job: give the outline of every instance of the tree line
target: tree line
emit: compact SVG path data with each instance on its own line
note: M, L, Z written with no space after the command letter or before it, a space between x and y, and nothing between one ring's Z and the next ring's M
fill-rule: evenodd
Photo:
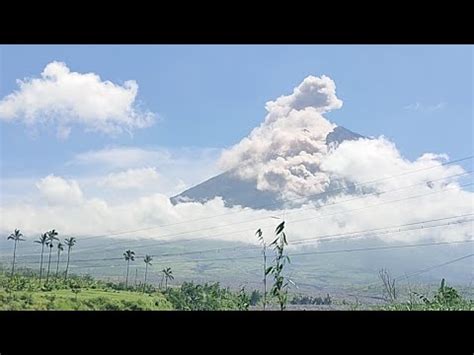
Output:
M33 241L41 245L39 274L40 282L42 281L44 268L43 267L44 255L45 247L49 249L48 256L48 263L46 277L46 283L49 282L51 271L52 252L56 244L57 252L56 268L55 277L59 277L59 270L61 253L64 251L64 247L67 246L67 261L64 273L64 278L67 279L70 261L70 257L71 251L77 241L75 237L64 238L64 244L60 242L57 231L54 229L47 232L40 235L38 240ZM13 277L15 272L16 256L17 248L19 243L26 240L19 229L15 229L15 231L7 237L7 240L11 240L14 242L13 257L11 271L11 277Z
M263 237L263 232L259 228L255 234L262 246L263 260L263 285L264 289L263 298L263 307L265 310L267 303L267 276L272 274L274 283L270 290L270 295L277 299L281 310L285 309L288 299L288 287L290 283L294 283L283 275L283 270L285 265L290 262L290 258L285 253L285 246L288 245L286 235L284 231L285 225L284 220L276 227L275 232L276 237L270 245L274 248L275 253L275 257L271 266L267 266L267 245ZM41 245L40 259L39 264L39 279L41 284L43 276L44 253L46 247L48 256L45 282L48 284L51 274L51 267L53 251L55 247L57 252L55 278L60 277L60 268L61 254L67 246L67 260L64 272L64 279L67 280L70 263L71 250L77 244L77 239L74 237L65 238L62 243L58 237L59 233L54 229L40 235L34 242ZM15 231L7 237L7 240L12 240L14 243L11 274L12 278L15 272L16 256L19 243L26 240L19 229L15 229ZM129 275L130 263L135 261L136 256L135 252L129 249L122 254L126 264L125 289L129 288ZM168 284L174 277L171 267L166 267L161 270L161 276L160 289L165 283L165 290L168 290ZM144 293L146 289L148 273L148 268L152 265L153 257L150 255L146 255L143 259L145 266L143 289Z
M67 246L67 257L66 266L64 272L64 279L67 280L70 263L72 249L76 244L78 240L74 237L65 238L62 243L58 237L59 233L54 229L53 230L43 233L33 242L41 245L39 265L39 281L42 283L44 271L44 260L45 248L47 251L47 259L46 278L45 283L48 283L52 274L51 269L53 250L56 246L56 265L55 276L57 279L60 275L60 270L61 254ZM17 258L17 251L19 243L27 240L18 228L6 238L12 240L14 244L11 271L11 278L15 273L15 269ZM122 254L126 263L126 270L125 287L128 288L130 262L135 261L135 252L131 250L127 250ZM160 289L165 282L165 289L168 289L168 282L174 279L173 273L171 267L167 267L161 270L162 279L161 277ZM147 254L143 259L145 266L145 270L143 288L145 290L147 283L148 267L152 265L153 257Z

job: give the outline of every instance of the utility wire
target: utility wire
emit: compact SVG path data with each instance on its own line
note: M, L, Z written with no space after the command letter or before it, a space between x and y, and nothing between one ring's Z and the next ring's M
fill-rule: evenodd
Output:
M207 227L202 229L186 231L178 233L154 236L154 238L162 238L178 236L193 233L227 227L241 224L250 223L269 218L271 215L250 220L231 223L223 225ZM319 209L338 204L366 198L373 195L379 195L401 190L420 185L427 184L423 182L386 191L369 193L353 198L331 203L318 207ZM472 174L472 171L449 176L431 181L437 181L459 176ZM110 234L99 236L82 238L79 240L88 240L94 238L106 238L117 234ZM312 206L308 208L299 209L295 211L288 212L288 214L297 213L306 210L316 208ZM206 237L194 238L188 241L207 239L214 236L204 236ZM292 223L313 219L319 217L313 217L292 221ZM335 215L343 213L348 213L355 210L350 210L348 211L342 211L337 213L329 214L329 216ZM376 206L387 203L402 201L406 199L402 199L400 200L390 201L375 205ZM448 163L452 163L471 158L473 156L456 160ZM449 189L439 190L426 194L427 195L434 193L438 193ZM221 233L217 235L239 233L243 231L235 231L237 232L225 233ZM409 199L424 196L424 195L415 196L406 198ZM161 242L160 244L168 244L175 241ZM469 186L474 184L462 184L461 187ZM362 209L369 208L373 206L367 206L360 208ZM125 241L120 244L129 243L129 241ZM181 242L187 242L187 240L181 240ZM427 169L418 169L422 171ZM170 225L162 225L166 227ZM400 175L406 175L405 173ZM381 179L372 181L378 181ZM115 249L117 243L114 246ZM244 231L251 230L248 229ZM6 250L7 248L2 249Z
M445 245L469 243L474 242L474 239L469 239L467 240L459 240L447 242L437 242L413 244L407 244L387 246L369 247L362 248L342 249L323 251L318 251L295 253L290 254L292 258L299 256L332 254L343 253L358 252L380 250L384 250L399 249L432 246ZM229 257L220 257L218 258L211 258L197 259L183 260L179 262L198 262L221 261L227 261ZM93 265L75 266L73 262L69 267L80 268L111 267L119 267L122 265ZM238 260L261 258L260 254L252 256L239 256ZM95 261L100 261L123 260L123 258L105 258L101 259L95 259ZM92 261L92 259L83 261ZM34 262L31 262L32 265Z
M322 206L311 206L304 208L300 208L296 210L288 212L285 212L286 215L290 214L299 213L308 210L325 208L331 206L362 199L372 196L376 195L377 196L384 194L402 190L413 187L421 185L426 185L426 181L421 183L413 184L411 185L385 191L368 193L363 195L352 198L334 202L326 204ZM264 217L254 218L256 219L235 222L223 225L208 227L209 228L187 231L183 232L173 235L164 235L167 236L173 236L198 232L205 230L220 228L224 228L230 226L241 224L250 223L270 218L273 213L269 213L269 215ZM434 180L431 180L431 182L443 180L450 178L455 177L472 174L472 170L468 172L462 173L449 176ZM99 238L114 236L114 233L106 236L100 236ZM88 240L94 237L88 237L86 238L81 238L81 240ZM154 236L157 237L164 237L162 236Z
M96 238L114 236L133 233L171 226L214 218L220 217L222 216L240 213L257 209L262 209L266 207L278 204L280 202L269 203L263 204L252 209L246 209L212 216L208 216L190 220L150 227L146 228L109 233L104 235L92 236L81 238L81 240L86 240ZM474 155L471 155L466 157L443 163L439 165L413 170L399 174L359 183L354 183L351 188L361 186L362 186L394 178L432 169L456 163L472 159ZM346 187L341 187L324 192L286 200L287 202L309 198L327 194L338 191L343 191L349 189Z
M474 215L474 213L448 217L421 221L417 222L374 229L343 233L317 236L302 239L292 242L291 245L298 244L301 242L308 242L312 241L317 242L326 242L334 240L341 240L354 239L364 237L368 237L364 233L387 230L388 231L376 234L374 237L387 234L395 234L418 230L424 230L448 226L452 226L469 222L473 220L464 220L445 223L432 226L424 226L424 224ZM260 250L260 246L246 246L244 247L234 247L216 248L194 251L175 253L152 254L151 257L160 258L174 256L183 256L195 254L201 254L211 252L219 252L229 250L235 251L242 250ZM110 258L82 259L74 260L75 263L81 262L100 261L105 261L122 260L124 257L112 257ZM422 226L404 230L400 230L401 227L417 225L418 224L422 224ZM142 256L136 255L136 258L142 258ZM398 229L399 230L392 231L392 229Z
M384 202L363 207L329 214L323 214L318 216L299 219L288 221L293 224L310 220L321 219L332 216L360 211L365 209L413 199L435 194L442 193L455 189L457 186L454 188L448 188L424 194L415 195L400 199L385 201ZM254 231L255 227L249 228L235 231L223 232L217 234L196 238L180 240L181 243L190 242L198 240L211 239L214 237L219 237L225 235L229 235L246 232ZM154 239L163 239L167 237L174 237L186 234L193 233L231 226L237 223L225 225L209 227L193 231L187 231L179 233L156 236ZM135 249L140 248L147 248L151 246L157 246L177 242L173 240L174 241L161 242L135 247ZM464 187L474 185L474 183L470 183L468 184L460 185L460 187ZM265 225L264 228L274 226L272 225Z

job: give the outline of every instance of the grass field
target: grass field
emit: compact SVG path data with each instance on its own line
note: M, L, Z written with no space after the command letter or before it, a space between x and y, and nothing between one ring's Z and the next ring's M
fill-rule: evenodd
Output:
M0 309L3 310L172 310L172 305L161 293L156 293L152 295L135 292L114 290L82 289L76 294L70 290L65 289L63 290L56 290L47 292L43 291L14 291L12 292L0 291Z

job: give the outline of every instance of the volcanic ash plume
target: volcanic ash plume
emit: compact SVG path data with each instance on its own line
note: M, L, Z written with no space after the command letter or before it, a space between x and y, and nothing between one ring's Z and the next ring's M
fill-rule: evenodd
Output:
M242 179L256 181L257 189L278 192L283 197L291 198L295 196L301 196L323 192L330 183L330 176L319 169L323 157L328 153L326 137L336 126L325 118L322 114L342 107L342 101L336 97L334 81L324 75L320 77L308 76L300 85L296 87L291 95L278 97L275 101L267 102L266 107L268 113L263 123L237 144L223 153L220 162L222 168L231 170Z

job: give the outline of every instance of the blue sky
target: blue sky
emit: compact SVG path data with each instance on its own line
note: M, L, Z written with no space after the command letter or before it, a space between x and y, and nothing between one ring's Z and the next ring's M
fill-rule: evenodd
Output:
M203 147L224 148L235 144L261 122L265 115L264 103L290 93L308 75L327 75L336 82L337 96L345 102L342 108L326 115L331 121L364 135L384 135L396 143L398 148L406 157L413 159L426 152L447 153L452 159L472 154L473 120L472 100L473 66L473 46L306 46L0 46L0 99L18 88L15 80L27 77L38 77L46 65L53 61L63 61L73 71L81 73L95 72L103 79L120 85L127 80L135 80L139 86L138 99L142 106L161 117L153 126L134 130L132 136L125 133L114 137L98 133L87 133L75 128L67 140L57 140L54 131L41 131L36 138L27 133L23 125L0 120L2 171L2 177L41 175L48 174L58 169L77 154L110 146L165 147L172 149L183 147Z
M423 153L448 154L451 159L465 157L473 153L473 46L308 46L0 46L0 232L19 228L33 234L53 228L78 235L94 235L186 221L201 216L219 215L229 212L220 196L205 203L182 203L172 206L169 198L227 169L235 168L241 179L253 181L258 190L270 192L284 199L326 192L332 179L362 183L382 177L403 177L379 182L376 188L384 194L333 208L345 219L336 216L326 223L302 224L294 232L303 237L312 229L324 234L399 225L446 217L447 213L463 215L472 212L472 191L459 186L472 176L463 173L472 165L472 160L463 162L464 170L455 165L440 166L439 156ZM365 136L386 136L398 149L384 139L348 141L328 153L325 138L334 127L328 120ZM441 192L389 208L370 209L371 203L431 192ZM349 209L358 206L369 209L352 217ZM453 239L473 232L467 225L464 231L450 234ZM386 193L401 186L409 188L392 196ZM261 124L266 116L271 118L250 136L250 131ZM206 227L214 223L205 219L198 227ZM312 217L314 210L297 211ZM418 169L423 172L410 175L402 174ZM263 216L264 211L255 209L254 216ZM171 229L178 233L184 224ZM440 232L438 238L445 240L447 236ZM273 102L266 111L265 103Z

